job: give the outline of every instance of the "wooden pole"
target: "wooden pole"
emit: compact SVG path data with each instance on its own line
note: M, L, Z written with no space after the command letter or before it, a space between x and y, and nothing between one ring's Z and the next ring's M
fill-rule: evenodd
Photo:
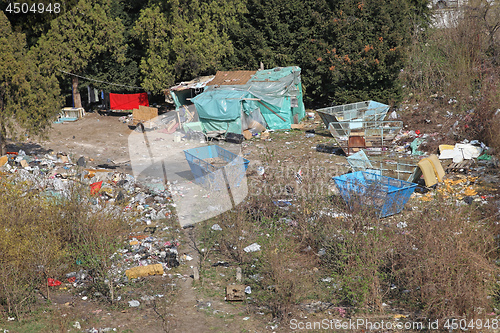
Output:
M258 102L261 104L277 116L282 120L285 122L287 121L281 116L274 111L266 105L260 100Z

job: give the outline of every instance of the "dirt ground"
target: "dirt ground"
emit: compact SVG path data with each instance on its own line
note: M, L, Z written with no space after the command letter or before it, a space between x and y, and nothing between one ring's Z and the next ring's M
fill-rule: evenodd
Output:
M142 302L136 309L124 304L111 306L87 299L70 288L55 291L51 298L53 315L61 320L60 324L69 323L75 326L74 331L95 329L99 332L115 329L119 332L269 332L276 330L268 316L257 315L241 302L226 303L220 293L215 298L200 292L193 279L193 269L198 259L197 253L190 247L188 234L192 229L180 229L182 234L179 252L191 256L194 260L182 264L166 277L149 277L144 283L127 292L130 299L153 293L164 295L162 299ZM50 154L65 153L74 162L83 156L87 162L87 166L96 168L111 167L127 173L132 173L131 155L144 153L145 148L138 153L136 145L145 140L142 134L132 129L124 122L121 114L104 115L97 113L87 113L85 117L76 121L53 125L44 140L27 142L16 146L24 149L27 154L44 152ZM305 129L321 128L320 121L318 117L315 121L307 121L303 130L286 132L278 137L271 132L271 141L255 140L246 141L241 146L220 142L225 149L239 153L251 161L248 175L255 175L255 170L274 150L279 156L283 170L266 170L266 173L281 172L296 173L302 167L304 177L320 171L326 180L335 174L341 174L347 170L347 165L341 156L317 153L314 149L318 143L329 142L331 138L327 130L319 131L313 138L306 138L304 133ZM148 135L151 140L167 145L176 139L170 134L155 132ZM288 165L293 161L293 167L288 170Z
M106 164L123 166L130 161L128 150L128 138L130 134L134 132L127 124L120 121L120 114L112 115L108 116L97 113L87 113L83 118L73 122L66 122L59 124L53 124L47 139L40 142L40 145L57 153L62 152L69 154L76 160L81 156L94 160L88 162L88 166L96 166L102 164Z
M223 297L207 299L193 284L193 267L197 265L198 256L191 246L187 236L191 229L183 229L178 225L180 240L179 252L193 258L193 260L182 262L180 266L169 271L167 277L150 277L134 286L133 290L121 291L130 299L139 299L141 305L137 307L129 307L126 301L113 306L97 302L80 294L75 294L75 290L69 285L58 290L52 291L51 305L48 310L57 320L57 327L66 326L73 326L72 332L105 332L109 331L128 332L259 332L268 331L266 319L251 315L243 302L226 303ZM144 140L142 134L130 128L121 118L121 114L104 115L97 113L88 113L79 121L53 124L45 139L37 141L33 140L22 143L12 143L7 147L8 151L25 150L28 155L44 153L51 154L63 153L68 155L74 164L82 155L87 163L87 167L100 168L110 168L127 173L132 173L131 158L132 151L136 150L136 140ZM172 134L160 134L155 140L173 141ZM148 299L144 301L138 298L152 294L161 295L153 300ZM7 326L10 332L16 332L15 326ZM34 331L48 331L43 328L39 328Z
M194 260L182 262L179 267L168 272L166 277L149 277L130 290L122 291L129 299L155 294L160 296L142 301L140 307L130 307L126 304L111 306L92 301L69 290L62 289L55 292L52 298L51 310L61 323L72 323L74 331L97 332L113 331L124 332L265 332L278 331L268 316L258 315L242 302L226 302L220 293L210 295L200 292L199 282L193 280L193 267L197 265L198 256L189 243L191 229L178 226L181 239L180 253L190 256ZM112 168L128 173L133 172L133 162L143 155L145 159L152 140L169 151L171 144L177 140L173 134L157 132L148 138L130 128L119 114L103 115L96 113L89 113L78 121L52 125L46 139L38 141L29 141L21 145L28 154L39 152L68 154L73 162L84 156L87 162L87 167ZM315 120L305 120L303 129L270 134L270 141L253 139L239 145L220 143L224 148L239 154L251 161L247 174L251 183L258 170L270 157L278 159L277 170L265 170L265 174L278 173L293 175L300 174L304 177L314 177L321 186L327 188L332 186L331 177L347 172L349 168L344 157L315 151L318 144L331 142L332 138L317 116ZM426 113L421 116L408 112L404 120L408 130L419 130L425 133L434 133L448 129L452 120L432 114L432 120L426 121ZM414 163L418 161L399 152L392 152L385 156L385 160L402 160ZM436 136L428 150L436 150L438 143L447 143L444 135ZM315 136L306 135L305 130L315 129ZM285 332L287 327L278 330ZM17 332L12 329L8 332Z

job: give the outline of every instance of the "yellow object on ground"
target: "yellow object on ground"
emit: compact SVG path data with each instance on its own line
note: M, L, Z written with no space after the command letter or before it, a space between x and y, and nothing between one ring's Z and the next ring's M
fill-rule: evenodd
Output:
M8 157L6 156L1 156L0 159L0 167L5 165L5 163L6 165L8 161Z
M438 183L438 182L442 182L445 175L445 172L439 160L438 156L433 154L426 158L421 159L417 164L419 168L422 175L424 176L425 184L428 187L432 186ZM420 177L420 173L418 173L414 176Z
M134 267L125 271L126 276L130 279L154 275L163 275L164 273L163 266L160 264L153 264L155 265L140 266Z
M428 158L423 158L425 159L420 160L417 164L421 171L424 177L426 187L430 187L438 183L438 181L436 177L433 164Z
M437 177L438 182L442 182L445 175L445 171L442 166L437 155L433 154L431 155L430 155L428 159L430 160L433 165L435 173Z
M476 191L471 187L473 186L470 186L465 189L464 194L467 196L472 196L477 195L477 191Z
M452 150L456 147L453 145L448 145L442 144L444 145L439 145L439 151L442 152L444 150Z
M430 192L425 195L421 197L420 198L421 201L425 201L426 202L431 201L435 198L433 196Z

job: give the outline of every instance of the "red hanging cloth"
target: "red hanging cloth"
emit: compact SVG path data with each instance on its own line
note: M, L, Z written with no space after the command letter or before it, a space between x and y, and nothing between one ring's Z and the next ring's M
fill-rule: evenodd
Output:
M147 93L129 94L118 94L110 93L110 109L115 110L128 110L137 109L141 105L145 106L149 106L148 96Z

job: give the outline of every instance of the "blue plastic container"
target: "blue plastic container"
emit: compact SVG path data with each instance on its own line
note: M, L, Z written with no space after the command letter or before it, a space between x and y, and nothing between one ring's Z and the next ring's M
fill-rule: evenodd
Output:
M364 171L359 171L335 177L333 179L343 198L352 209L356 203L362 206L370 206L377 210L380 218L386 217L400 212L414 191L417 185L412 183L385 176Z
M189 149L184 151L186 159L190 167L196 183L200 184L215 190L219 190L226 187L239 186L245 175L246 170L250 161L241 157L216 145L212 145L202 147ZM220 158L228 163L224 166L218 167L208 162L209 158Z
M79 119L75 117L61 117L54 122L54 123L59 124L59 123L70 122L76 121Z

